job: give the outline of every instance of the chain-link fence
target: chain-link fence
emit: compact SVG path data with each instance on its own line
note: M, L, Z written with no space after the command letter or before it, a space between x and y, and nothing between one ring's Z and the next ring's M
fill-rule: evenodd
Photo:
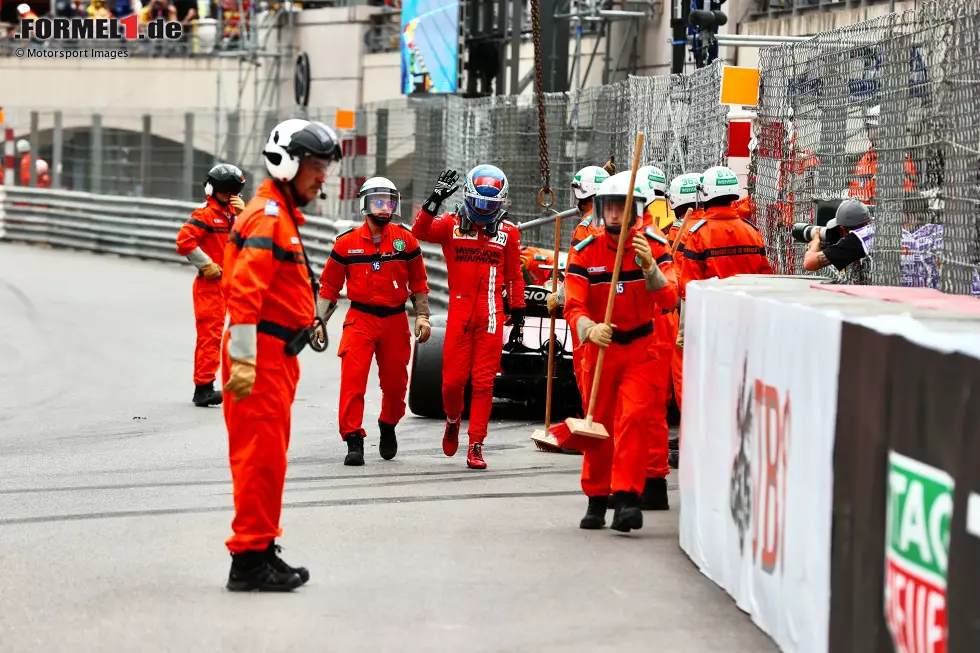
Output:
M980 3L976 0L948 0L820 34L807 41L763 50L760 57L762 85L756 132L758 146L753 156L754 195L759 223L765 234L770 256L780 273L801 273L804 248L792 242L791 227L796 222L823 222L821 204L832 209L840 198L851 197L867 203L874 217L874 237L866 242L871 257L848 270L849 282L932 287L955 293L971 293L980 256L977 211L980 153L980 78L976 54L980 38Z

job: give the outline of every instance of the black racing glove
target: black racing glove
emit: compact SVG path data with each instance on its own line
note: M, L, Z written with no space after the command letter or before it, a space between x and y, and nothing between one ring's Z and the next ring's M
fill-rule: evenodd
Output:
M440 176L432 193L426 201L423 207L426 212L432 215L436 215L442 202L453 195L458 189L459 174L454 170L446 170Z
M524 328L526 314L524 308L512 308L510 312L510 318L506 324L510 325L517 329Z

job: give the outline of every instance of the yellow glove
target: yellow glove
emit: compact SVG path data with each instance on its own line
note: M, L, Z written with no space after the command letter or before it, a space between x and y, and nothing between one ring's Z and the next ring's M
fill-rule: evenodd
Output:
M236 216L242 212L245 207L245 203L241 197L237 195L230 197L229 204L232 211Z
M648 241L642 233L636 233L632 241L632 245L639 259L640 267L645 271L650 269L654 264L653 254Z
M431 326L428 318L424 316L417 316L415 320L415 335L419 342L422 343L426 342L429 338L431 333Z
M557 297L555 293L547 293L546 300L547 306L549 313L555 313L559 305Z
M236 400L240 400L247 397L251 394L256 378L256 362L253 360L233 360L231 369L230 378L223 388L223 392L233 394Z
M222 275L222 271L220 266L212 261L200 268L205 278L211 280L219 279Z
M606 325L602 322L589 328L585 335L585 341L594 343L601 348L607 348L612 342L612 338L613 330L616 325Z

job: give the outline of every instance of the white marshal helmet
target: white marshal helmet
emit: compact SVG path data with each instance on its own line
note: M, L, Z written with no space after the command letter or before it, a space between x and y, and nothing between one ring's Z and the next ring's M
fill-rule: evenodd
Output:
M666 182L666 178L663 170L655 166L643 166L637 170L635 193L641 194L645 199L645 205L649 205L659 197L664 197L667 189Z
M703 203L716 199L724 198L734 202L740 198L739 181L735 173L729 168L722 166L718 166L707 169L703 174L700 186L700 198Z
M288 119L278 124L271 132L263 151L267 170L272 178L281 182L288 182L296 177L302 156L310 156L336 163L343 157L339 139L333 129L322 123L300 119ZM328 169L328 175L333 173L334 169Z
M604 215L606 207L613 205L625 205L630 189L631 171L624 171L611 176L606 179L600 184L594 200L594 214L601 225L606 226ZM630 222L631 227L643 213L645 197L634 191L633 198L633 207ZM611 230L607 228L610 233L618 233L619 229Z
M16 143L16 150L19 155L25 154L31 151L31 143L26 139L19 139Z
M576 173L571 184L574 193L577 200L584 200L592 197L596 195L602 182L609 178L609 174L602 167L596 166L587 166Z
M379 210L387 206L390 210L391 219L400 218L400 194L393 182L383 177L372 177L363 183L358 193L361 214L365 216L374 215L374 210Z
M672 210L676 210L681 207L688 206L694 207L698 200L698 187L701 181L701 175L696 173L684 173L674 178L671 182L666 196Z

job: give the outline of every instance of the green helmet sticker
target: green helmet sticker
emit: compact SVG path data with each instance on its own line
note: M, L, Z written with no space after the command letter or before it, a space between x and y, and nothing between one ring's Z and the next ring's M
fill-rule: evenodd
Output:
M666 183L666 178L662 175L656 172L651 172L648 176L648 181L653 182Z
M680 189L680 194L692 194L697 191L697 187L696 183L692 180L685 180L682 185Z

